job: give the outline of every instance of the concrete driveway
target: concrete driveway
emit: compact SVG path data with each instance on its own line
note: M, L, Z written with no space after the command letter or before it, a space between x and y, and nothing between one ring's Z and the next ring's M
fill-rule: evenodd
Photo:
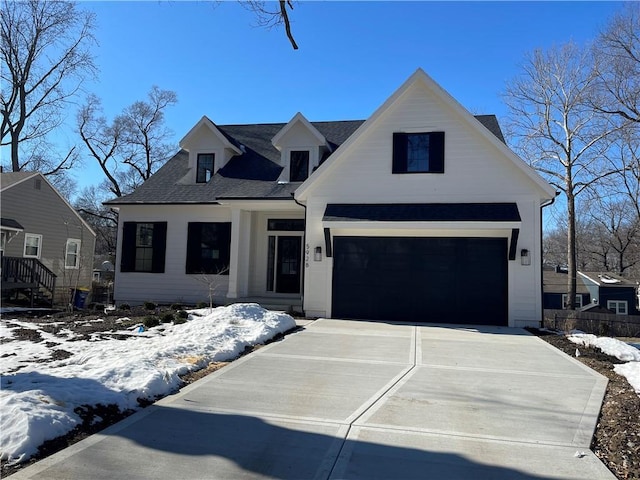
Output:
M606 379L523 330L497 327L398 324L320 319L280 341L260 349L96 435L17 473L11 478L82 479L377 479L615 479L589 449L606 385Z

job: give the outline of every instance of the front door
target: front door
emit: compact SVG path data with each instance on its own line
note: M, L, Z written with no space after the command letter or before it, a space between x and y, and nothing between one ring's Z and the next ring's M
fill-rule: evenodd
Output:
M278 236L277 239L278 244L277 249L276 290L277 293L300 293L301 271L302 237L296 236Z

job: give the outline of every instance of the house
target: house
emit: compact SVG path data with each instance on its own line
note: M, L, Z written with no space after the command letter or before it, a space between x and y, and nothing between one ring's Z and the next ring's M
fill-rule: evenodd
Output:
M35 172L0 173L1 224L2 286L2 299L15 298L24 292L32 304L38 300L61 303L69 303L69 289L90 288L92 279L92 266L96 235L90 227L41 173Z
M505 325L514 326L539 325L542 316L541 227L542 208L556 196L553 188L506 146L495 116L473 116L419 68L365 121L310 122L299 112L287 124L217 125L205 116L180 141L181 150L132 194L105 203L119 211L119 219L114 300L119 303L202 301L211 290L219 302L253 301L302 307L308 317L323 317Z
M578 275L590 293L592 304L599 305L619 315L640 315L640 309L638 302L640 298L639 287L638 283L609 272L582 272L578 271Z
M543 305L545 309L566 309L568 302L568 271L566 267L558 266L553 267L547 266L543 266ZM581 308L591 303L591 294L582 280L580 276L576 280L576 308Z

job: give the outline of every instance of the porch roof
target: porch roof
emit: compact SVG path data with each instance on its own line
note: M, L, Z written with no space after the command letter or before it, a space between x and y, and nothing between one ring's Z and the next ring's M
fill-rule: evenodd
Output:
M0 226L4 229L19 231L25 230L24 229L24 228L20 223L13 219L7 218L0 218Z
M323 222L360 222L364 221L395 222L517 222L522 221L516 203L430 203L426 204L328 204L324 213Z

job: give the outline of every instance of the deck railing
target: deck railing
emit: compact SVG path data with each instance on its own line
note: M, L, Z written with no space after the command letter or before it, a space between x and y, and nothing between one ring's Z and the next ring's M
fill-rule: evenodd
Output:
M34 292L43 290L50 295L50 301L53 305L56 281L56 275L37 259L33 258L12 257L2 256L2 268L1 272L2 286L2 290L19 289L27 289L31 291L31 299L33 304Z

